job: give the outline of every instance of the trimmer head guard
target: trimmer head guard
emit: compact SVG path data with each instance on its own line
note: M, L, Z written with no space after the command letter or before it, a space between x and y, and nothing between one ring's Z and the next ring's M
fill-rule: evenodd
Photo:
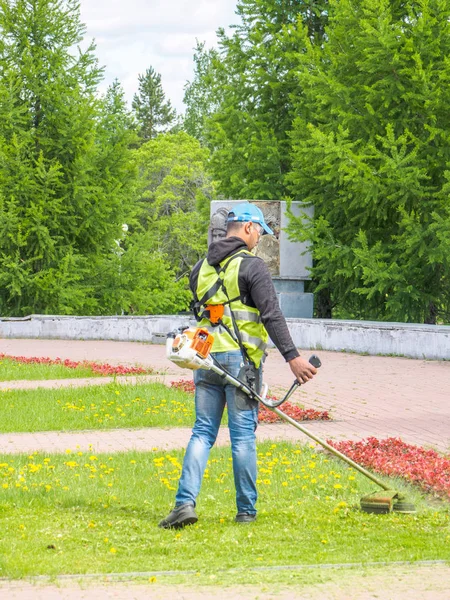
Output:
M391 512L410 513L415 513L416 511L414 504L406 501L401 493L395 490L385 490L380 492L376 492L363 497L360 501L360 506L362 511L367 513L386 514Z

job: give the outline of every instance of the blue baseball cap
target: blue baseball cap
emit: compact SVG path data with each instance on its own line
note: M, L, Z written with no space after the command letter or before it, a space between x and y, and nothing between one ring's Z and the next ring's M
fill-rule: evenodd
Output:
M263 234L269 234L273 235L273 231L266 223L262 212L259 207L246 201L245 203L241 203L233 207L230 211L228 217L228 222L238 221L239 222L251 222L259 224L263 228L264 232Z

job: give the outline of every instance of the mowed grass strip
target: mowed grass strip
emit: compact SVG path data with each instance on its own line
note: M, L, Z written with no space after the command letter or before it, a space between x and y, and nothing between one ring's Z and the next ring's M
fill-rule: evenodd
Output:
M169 388L162 384L139 384L135 385L113 383L100 386L76 387L58 389L0 390L0 433L50 431L70 431L92 429L187 426L192 426L194 418L194 405L193 396L183 391Z
M65 455L0 456L0 527L0 576L15 578L40 574L178 571L192 570L200 575L195 579L223 585L237 580L238 574L228 571L235 568L248 577L248 568L256 567L385 561L450 560L449 505L429 506L420 494L395 480L394 485L408 491L408 497L417 504L418 513L410 515L395 513L384 515L365 514L359 510L359 497L374 490L374 484L343 463L309 446L267 442L258 445L259 479L258 520L245 526L232 522L236 513L230 448L213 448L197 506L199 523L180 531L159 529L157 525L172 507L182 462L182 452L121 453L97 455L68 449Z
M139 366L121 365L111 365L107 363L100 363L93 361L74 361L67 359L63 360L58 358L54 359L43 357L16 357L0 354L0 381L27 380L42 380L76 378L115 376L128 375L141 375L150 374L154 372L152 368Z
M81 364L75 368L71 368L60 364L30 363L25 363L7 358L0 359L0 381L29 380L49 380L53 379L101 377L101 373L96 373L90 368Z

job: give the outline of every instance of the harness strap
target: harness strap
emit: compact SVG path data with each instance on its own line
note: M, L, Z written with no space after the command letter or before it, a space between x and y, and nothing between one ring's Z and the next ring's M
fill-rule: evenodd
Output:
M227 297L227 302L223 304L228 304L236 300L240 299L240 296L229 300L221 274L224 273L232 260L246 254L240 251L230 257L222 267L218 265L214 266L218 276L218 278L211 288L206 292L200 300L197 297L195 292L194 295L194 299L191 305L191 308L197 321L199 321L204 318L208 318L208 316L204 314L204 311L200 312L201 307L206 305L209 299L213 297L221 288L223 288Z
M239 346L245 364L253 364L243 343L241 333L239 330L233 310L231 308L231 303L241 298L240 295L230 300L222 275L226 270L232 260L240 256L247 256L246 252L238 252L227 260L223 266L214 265L218 278L211 288L205 293L201 300L194 300L192 307L195 316L198 321L204 318L208 319L208 315L205 309L200 314L199 309L222 288L227 300L224 304L228 305L227 310L227 317L229 312L233 325L234 335L228 326L220 319L215 323L211 323L212 327L222 326L230 336Z

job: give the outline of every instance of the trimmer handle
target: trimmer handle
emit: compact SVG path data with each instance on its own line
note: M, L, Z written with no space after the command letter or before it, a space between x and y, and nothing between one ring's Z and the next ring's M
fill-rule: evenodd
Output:
M271 401L264 399L263 404L269 407L274 408L278 407L286 401L287 401L294 391L295 391L296 387L301 385L299 381L296 378L291 387L286 394L281 400L277 401ZM312 355L309 359L309 363L316 368L319 368L321 365L321 361L317 355Z
M317 355L313 354L309 359L309 363L316 368L320 368L321 367L321 363L320 359Z
M313 354L309 359L309 363L316 368L320 368L322 363L320 359L317 355ZM296 378L291 389L295 389L294 385L295 386L300 386L301 384Z

